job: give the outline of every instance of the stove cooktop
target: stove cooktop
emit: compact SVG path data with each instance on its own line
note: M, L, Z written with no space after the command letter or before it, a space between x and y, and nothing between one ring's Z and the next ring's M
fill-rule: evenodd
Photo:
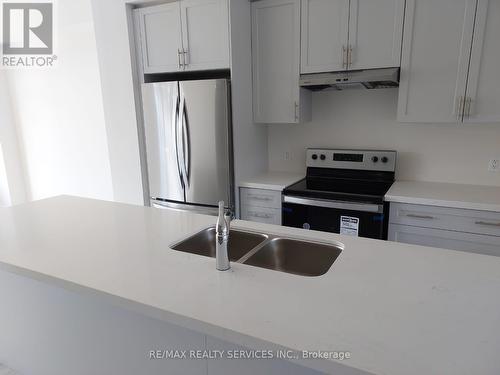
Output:
M374 151L318 149L307 149L307 174L304 179L285 189L284 194L288 195L340 201L350 201L376 203L383 203L385 194L393 184L395 177L396 151Z
M287 195L324 199L342 201L358 201L373 203L382 203L385 195L393 183L393 181L348 180L344 179L337 179L306 178L285 189L284 194Z

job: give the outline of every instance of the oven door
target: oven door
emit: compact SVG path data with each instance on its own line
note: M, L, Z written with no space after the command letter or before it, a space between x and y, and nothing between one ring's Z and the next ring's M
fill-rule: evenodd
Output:
M312 199L301 197L289 196L285 196L283 203L283 225L293 227L316 230L355 236L379 239L387 239L388 213L387 206L382 204L375 204Z

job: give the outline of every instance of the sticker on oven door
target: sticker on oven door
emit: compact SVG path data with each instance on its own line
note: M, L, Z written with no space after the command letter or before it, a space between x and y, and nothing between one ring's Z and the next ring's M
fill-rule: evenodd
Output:
M346 216L341 216L340 219L340 234L355 236L358 236L359 230L359 218Z

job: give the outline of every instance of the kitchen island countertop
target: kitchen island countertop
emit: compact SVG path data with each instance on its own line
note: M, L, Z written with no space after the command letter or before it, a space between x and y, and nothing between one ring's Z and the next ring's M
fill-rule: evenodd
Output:
M500 257L496 257L396 243L240 221L235 221L232 227L316 241L344 244L345 248L330 270L321 277L305 277L233 263L229 272L216 272L214 259L175 251L169 248L171 244L213 224L215 217L65 196L0 209L0 269L81 293L96 294L113 304L251 348L338 351L350 351L351 358L343 360L296 360L302 365L329 373L350 368L373 374L398 375L447 374L452 375L469 374L495 375L500 373Z

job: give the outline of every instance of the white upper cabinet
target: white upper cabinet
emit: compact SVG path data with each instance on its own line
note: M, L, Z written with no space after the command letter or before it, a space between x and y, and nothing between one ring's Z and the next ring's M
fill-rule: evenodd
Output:
M301 73L309 73L391 67L398 67L400 62L405 0L302 0L301 29Z
M138 24L138 28L144 73L170 72L181 70L181 65L180 52L182 48L181 32L180 11L179 2L139 9L136 13Z
M204 70L229 68L229 29L228 6L227 0L184 0L161 5L142 8L136 10L137 29L139 33L140 47L144 73L164 73L191 70Z
M186 70L220 69L229 67L229 45L228 12L226 0L184 0L180 2L181 12L182 36L185 56L184 62Z
M390 67L400 67L401 48L403 33L404 11L405 0L350 0L349 23L349 41L348 45L349 51L349 69L353 70Z
M298 123L306 120L310 114L310 93L299 88L300 33L300 0L263 0L252 3L252 52L254 121L258 123Z
M404 122L461 122L465 106L467 79L476 8L476 0L441 0L437 1L421 0L407 0L404 38L403 43L401 67L401 77L399 93L398 120ZM492 45L497 41L491 40ZM489 38L494 39L493 35Z
M471 59L469 71L465 106L464 113L464 122L468 122L472 123L479 122L500 122L500 43L499 39L500 33L500 1L494 0L479 0L477 9L476 22L472 47Z
M348 40L349 0L302 0L301 5L301 73L311 73L344 70L346 67L346 51Z

